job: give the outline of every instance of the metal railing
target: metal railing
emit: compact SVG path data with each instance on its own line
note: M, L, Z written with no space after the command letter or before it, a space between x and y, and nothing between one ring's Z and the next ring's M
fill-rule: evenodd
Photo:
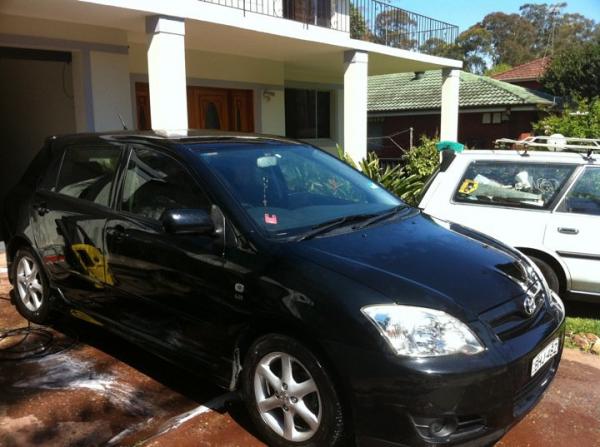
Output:
M352 38L370 41L388 46L427 53L435 51L439 46L453 44L458 36L458 27L454 25L412 12L394 6L382 1L374 0L352 0L350 7L350 30Z
M215 0L198 0L203 2L221 5L249 12L288 19L308 24L350 33L352 38L369 41L380 44L420 52L431 53L441 46L454 43L458 35L458 27L454 25L399 8L384 1L375 0Z

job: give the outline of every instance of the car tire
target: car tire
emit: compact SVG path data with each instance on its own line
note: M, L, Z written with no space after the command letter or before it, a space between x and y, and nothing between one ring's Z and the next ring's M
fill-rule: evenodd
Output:
M36 255L30 247L23 247L18 250L12 264L13 296L15 305L22 316L29 321L38 324L42 324L47 323L50 319L52 306L48 279L42 266Z
M270 334L257 339L250 348L246 357L242 374L242 389L245 402L252 421L268 445L278 447L301 447L338 446L344 441L344 420L341 402L331 377L324 366L309 348L294 338L277 334ZM284 370L284 364L290 365Z
M560 283L557 275L553 268L549 264L542 260L538 258L530 256L530 258L538 267L542 273L551 290L558 294L560 291Z

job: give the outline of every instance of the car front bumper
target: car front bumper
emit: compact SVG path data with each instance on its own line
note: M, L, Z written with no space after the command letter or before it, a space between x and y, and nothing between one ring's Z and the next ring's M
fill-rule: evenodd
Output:
M564 337L564 314L547 309L548 318L525 333L508 341L501 341L492 337L484 342L489 349L475 356L453 356L421 359L403 358L390 353L386 355L345 345L328 346L335 362L344 368L345 373L338 372L349 396L348 403L353 413L353 427L358 445L375 447L446 445L484 446L492 443L504 435L510 427L527 414L540 399L556 374L562 353ZM556 338L560 339L558 352L532 378L531 369L533 358ZM486 331L482 324L477 332Z

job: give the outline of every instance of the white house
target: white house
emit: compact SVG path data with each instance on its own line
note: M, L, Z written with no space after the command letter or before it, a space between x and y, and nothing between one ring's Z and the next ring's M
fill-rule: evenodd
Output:
M457 27L407 12L375 0L4 0L0 1L0 112L3 143L0 147L0 192L14 183L48 134L115 130L123 127L164 129L215 128L275 134L304 139L332 151L338 143L357 160L366 154L367 120L367 76L378 74L442 69L441 133L444 139L456 140L458 113L458 72L462 62L419 53L420 44L436 39L448 42L457 35Z

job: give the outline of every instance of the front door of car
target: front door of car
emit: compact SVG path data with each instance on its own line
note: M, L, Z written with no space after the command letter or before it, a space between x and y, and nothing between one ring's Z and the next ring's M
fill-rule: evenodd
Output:
M103 142L99 144L76 144L66 147L60 157L54 160L34 196L32 213L33 233L36 246L52 282L60 287L66 298L78 306L96 309L103 305L105 286L112 282L105 263L104 228L113 198L115 177L123 150L120 144Z
M596 294L600 294L600 167L589 166L584 168L557 208L546 228L545 239L545 245L557 251L566 264L571 274L573 291Z
M106 237L108 256L108 269L113 279L113 298L115 302L108 316L125 329L132 329L139 335L167 348L176 347L179 354L188 351L206 363L212 363L225 334L221 324L224 311L233 299L233 287L228 287L230 279L224 268L223 244L220 238L212 234L174 234L166 231L161 221L164 211L176 209L211 209L211 204L188 171L179 161L165 153L150 147L136 145L132 149L119 196L117 213L107 222Z

